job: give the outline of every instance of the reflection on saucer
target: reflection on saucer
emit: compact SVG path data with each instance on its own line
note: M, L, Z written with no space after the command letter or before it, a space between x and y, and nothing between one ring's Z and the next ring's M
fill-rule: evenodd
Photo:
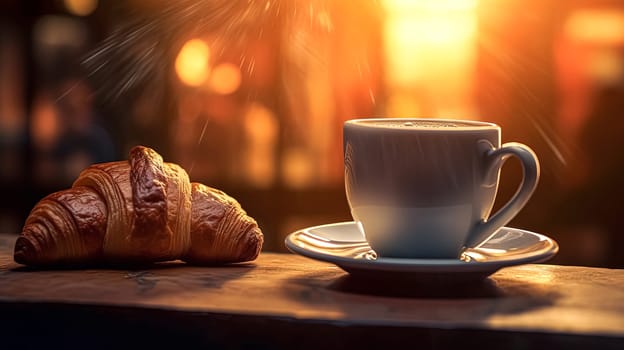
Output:
M345 222L311 227L291 233L286 239L285 244L293 252L314 259L333 263L356 277L373 278L377 279L402 278L429 280L451 280L456 281L482 279L504 267L528 263L542 262L554 256L558 250L558 245L554 240L544 235L524 230L506 227L501 228L489 239L478 247L466 249L458 259L403 259L378 257L365 240L355 222Z

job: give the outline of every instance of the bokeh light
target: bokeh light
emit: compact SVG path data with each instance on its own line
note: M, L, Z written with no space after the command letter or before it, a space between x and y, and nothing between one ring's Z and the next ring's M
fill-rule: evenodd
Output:
M279 123L275 114L267 107L259 103L254 102L249 105L244 115L243 125L247 141L243 154L244 174L246 181L256 187L261 188L267 188L274 184L276 176L276 156L275 149L277 144L279 129Z
M216 93L225 95L233 93L240 87L241 81L241 72L239 67L231 63L222 63L213 68L209 81L209 85L212 91Z
M34 146L38 149L44 151L51 151L61 132L61 125L59 119L58 113L52 100L47 96L39 96L34 100L32 119L30 127L30 133L32 136Z
M78 16L87 16L93 13L96 9L98 5L98 0L64 0L64 5L67 10L72 14Z
M620 11L595 9L583 9L574 11L565 24L565 29L568 35L576 40L590 43L608 45L620 45L624 43L624 11Z
M207 43L200 39L193 39L188 41L184 44L177 57L175 63L175 69L178 77L184 84L195 87L200 86L206 82L210 73L210 67L209 63L210 55L210 49Z

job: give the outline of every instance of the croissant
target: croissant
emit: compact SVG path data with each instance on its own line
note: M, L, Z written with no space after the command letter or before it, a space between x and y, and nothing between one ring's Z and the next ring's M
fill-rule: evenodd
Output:
M190 183L187 173L177 164L165 162L155 150L138 145L130 151L128 160L91 165L80 173L71 188L48 195L35 205L27 218L22 231L15 244L14 259L18 263L37 266L56 265L77 265L111 263L148 263L178 259L195 264L215 264L252 261L259 255L263 242L263 235L255 220L248 216L237 201L223 192L199 183Z

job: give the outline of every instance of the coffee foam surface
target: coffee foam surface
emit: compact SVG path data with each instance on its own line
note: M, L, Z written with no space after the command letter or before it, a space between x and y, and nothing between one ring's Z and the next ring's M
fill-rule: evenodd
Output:
M360 123L364 124L378 127L399 128L403 128L407 129L414 128L439 129L443 129L469 127L478 127L483 125L475 123L463 122L456 121L450 122L444 121L425 121L421 120L417 121L411 120L400 121L394 120L386 120L388 121L379 120L371 121L364 121Z

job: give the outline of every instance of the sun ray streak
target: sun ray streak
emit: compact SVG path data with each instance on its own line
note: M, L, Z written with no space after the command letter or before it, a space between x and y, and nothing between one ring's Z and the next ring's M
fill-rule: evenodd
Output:
M267 31L277 25L284 26L284 33L292 35L296 32L288 29L293 25L307 24L308 30L318 33L330 33L332 19L328 17L328 7L332 0L315 0L301 1L279 0L236 1L224 0L180 0L168 2L163 1L146 11L133 11L133 16L120 22L115 30L82 60L82 65L86 68L88 76L95 81L98 94L107 98L116 99L131 93L144 91L146 87L154 89L163 88L152 77L160 75L170 66L177 50L183 41L193 36L213 35L217 41L239 48L242 53L240 67L246 67L251 74L255 68L255 59L248 56L246 43L265 35ZM313 53L312 45L300 45ZM110 79L111 76L121 76L121 79ZM376 5L377 1L365 0Z

